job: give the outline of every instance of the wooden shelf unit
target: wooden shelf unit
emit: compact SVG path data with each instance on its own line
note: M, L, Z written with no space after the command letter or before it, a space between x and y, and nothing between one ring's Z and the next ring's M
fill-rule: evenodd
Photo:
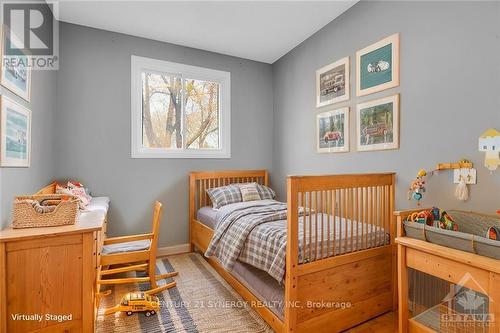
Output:
M400 211L395 212L397 223L397 236L396 241L398 249L398 295L399 317L399 333L416 332L437 332L420 323L414 318L409 318L408 299L408 269L414 269L447 281L453 284L460 284L469 289L483 293L489 298L489 311L493 316L494 320L489 327L488 333L500 333L500 260L486 257L450 248L411 238L405 236L403 223L408 216L424 209ZM464 279L467 274L468 279Z

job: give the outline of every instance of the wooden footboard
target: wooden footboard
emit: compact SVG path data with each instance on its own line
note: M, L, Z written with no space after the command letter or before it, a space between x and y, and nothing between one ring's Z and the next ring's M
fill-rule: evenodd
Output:
M394 174L376 174L319 176L292 176L288 178L288 235L285 286L285 320L281 321L267 308L258 305L255 309L277 332L305 332L324 331L325 327L333 333L349 328L395 308L397 296L396 272L395 225L392 221L392 213L394 209ZM211 205L205 189L234 183L253 182L267 185L268 177L266 170L249 171L195 172L190 174L190 243L205 252L214 231L196 220L196 213L200 207ZM240 294L245 299L255 304L255 296L213 260L208 260Z
M394 245L395 229L391 213L394 206L394 173L380 174L313 176L293 176L288 178L288 224L287 265L285 285L285 298L288 305L285 309L285 331L290 332L305 332L320 331L325 327L336 332L346 329L393 309L396 296L395 250Z

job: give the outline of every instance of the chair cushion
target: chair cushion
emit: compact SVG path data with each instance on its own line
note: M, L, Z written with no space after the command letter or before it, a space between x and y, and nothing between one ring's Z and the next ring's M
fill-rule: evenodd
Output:
M102 249L102 254L108 254L123 253L128 252L145 250L149 248L150 246L150 240L137 240L139 241L134 241L119 243L114 244L104 245Z

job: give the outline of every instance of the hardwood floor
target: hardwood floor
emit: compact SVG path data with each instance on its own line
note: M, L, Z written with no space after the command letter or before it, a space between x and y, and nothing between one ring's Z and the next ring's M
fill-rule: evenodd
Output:
M351 333L398 333L398 317L396 312L391 312L386 314L385 314L375 318L367 322L346 331L346 332Z

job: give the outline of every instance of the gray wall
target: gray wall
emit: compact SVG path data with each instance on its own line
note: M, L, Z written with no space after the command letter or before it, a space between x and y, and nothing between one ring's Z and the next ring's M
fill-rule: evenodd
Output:
M270 65L213 53L100 30L62 23L60 31L61 60L57 86L56 148L57 152L56 174L58 178L79 178L97 195L108 195L111 199L110 222L109 226L111 235L145 232L149 230L153 200L160 199L166 206L161 230L160 247L188 242L188 171L196 170L250 168L271 168L272 154L273 99L272 90L272 69ZM231 131L232 159L131 159L130 72L130 55L136 55L200 66L231 72Z
M491 175L483 166L484 154L477 151L478 136L489 127L500 128L500 2L445 2L437 3L429 1L413 2L373 2L365 1L357 4L290 52L273 65L274 93L274 137L273 178L283 199L285 191L285 177L289 174L346 173L397 171L397 209L415 206L414 202L407 201L407 188L420 168L432 169L438 162L453 162L465 157L473 161L478 170L478 184L470 186L470 201L461 203L454 199L454 186L451 172L443 172L428 179L428 191L422 204L492 212L499 208L500 170ZM355 107L357 103L397 93L401 93L400 114L400 149L395 151L355 152L355 136L351 134L351 152L340 154L316 154L315 149L315 116L319 110L315 106L315 70L345 56L351 56L351 78L354 79L355 51L396 32L401 32L401 87L358 98L352 96L350 101L335 106L351 106L351 133L355 133ZM355 80L350 86L355 89ZM356 94L351 88L351 96Z
M21 98L2 87L0 88L1 94L6 96L28 108L32 111L32 145L31 168L0 168L0 229L11 223L12 202L15 195L31 194L48 184L52 180L54 169L53 131L56 129L53 125L54 117L57 73L54 71L32 71L32 80L31 103L28 103Z
M0 225L7 225L13 195L21 193L30 193L49 182L55 176L60 179L77 177L90 186L96 195L109 195L112 200L110 231L112 235L144 232L150 229L151 205L156 198L162 200L166 206L160 246L185 243L188 238L188 197L187 174L191 170L247 168L270 168L273 186L285 197L285 177L289 174L339 173L393 171L398 172L397 207L404 208L415 204L406 200L407 187L419 168L432 168L436 163L454 161L463 157L471 159L478 169L479 185L470 186L471 200L463 205L454 199L451 173L444 172L431 178L424 203L458 208L491 211L499 208L500 170L491 175L482 165L484 155L477 151L477 137L488 127L500 127L500 4L496 2L467 3L463 2L361 2L290 52L272 66L237 58L69 24L61 23L61 68L59 72L34 72L31 108L33 112L33 143L32 167L28 169L0 169ZM130 159L130 58L131 54L230 71L232 76L232 159ZM354 133L354 110L356 103L396 93L401 93L401 147L398 151L356 152L354 135L351 139L351 152L344 154L316 154L314 141L316 112L314 77L316 69L347 55L351 56L351 72L353 77L355 51L395 32L401 32L401 87L360 98L352 97L350 102L337 105L351 106L351 133Z

